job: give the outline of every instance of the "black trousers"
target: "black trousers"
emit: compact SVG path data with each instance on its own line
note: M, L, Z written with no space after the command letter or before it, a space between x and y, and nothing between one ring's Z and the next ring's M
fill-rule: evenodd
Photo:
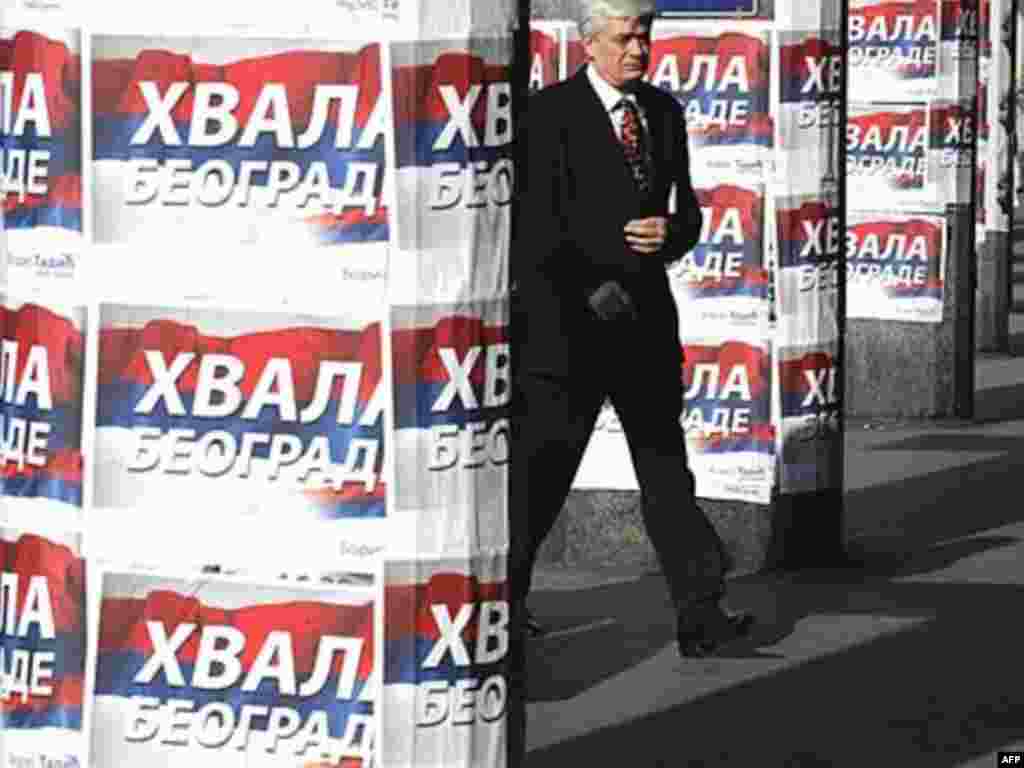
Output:
M679 420L683 403L682 363L677 344L654 349L627 323L624 327L611 324L589 358L608 362L589 366L585 374L563 377L527 370L516 373L513 403L513 437L510 485L510 573L513 598L524 599L529 592L536 555L560 513L605 398L609 397L620 417L641 491L644 523L667 582L672 601L679 615L695 602L723 596L726 557L720 537L696 503L693 476L687 465L685 439Z

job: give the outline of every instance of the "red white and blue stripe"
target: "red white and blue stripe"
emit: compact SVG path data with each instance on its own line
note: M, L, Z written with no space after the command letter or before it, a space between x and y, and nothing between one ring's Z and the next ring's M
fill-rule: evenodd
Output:
M332 466L344 465L353 439L371 440L381 446L374 469L380 474L385 463L382 418L366 425L360 423L381 381L380 324L342 328L325 321L318 325L312 317L290 323L287 315L280 316L280 324L267 323L265 314L248 323L246 313L232 315L237 327L253 326L252 332L218 333L216 328L232 314L213 311L193 315L190 323L186 312L153 308L127 320L116 307L106 308L100 332L97 429L131 430L140 427L157 427L163 434L172 429L194 429L197 439L213 431L226 431L240 442L246 433L296 436L306 448L315 437L326 437ZM278 407L263 407L253 420L240 417L269 361L273 359L288 360L293 377L297 414L313 403L318 386L320 365L331 362L355 362L363 364L353 424L337 424L344 382L334 379L327 407L315 421L283 420ZM236 411L224 417L197 416L193 412L198 375L204 354L230 355L243 363L246 372L238 387L243 397ZM323 518L374 517L384 516L385 490L383 480L368 494L359 483L345 483L339 491L309 487L298 490ZM176 383L186 412L183 416L169 413L163 400L149 413L136 413L136 407L155 381L144 353L158 351L168 366L182 352L196 355ZM256 460L267 458L269 448L265 442L252 451Z
M688 284L690 299L741 297L764 299L768 297L769 274L763 263L763 192L728 184L721 184L713 187L695 189L701 209L710 209L710 221L705 223L704 231L710 233L711 241L699 241L692 251L693 264L701 274L711 265L712 253L720 272ZM730 257L739 256L739 276L725 274L721 268ZM733 216L738 213L740 222L740 238L734 235ZM727 227L723 226L727 212L730 217Z
M16 383L22 380L31 348L39 345L46 349L52 408L42 407L36 394L29 394L24 404L0 399L0 412L5 440L13 418L48 425L44 465L40 467L26 463L21 467L17 461L5 461L0 472L0 495L11 497L49 499L81 507L83 462L82 447L82 404L84 344L80 321L37 304L28 303L15 307L0 307L0 329L3 339L17 342L18 359L13 374Z
M686 389L685 411L687 416L700 410L702 420L709 428L710 434L696 434L697 430L688 431L688 444L703 454L752 452L773 455L775 450L775 434L771 419L771 354L762 347L739 341L727 341L721 344L684 344L684 385ZM738 409L749 410L749 421L745 431L727 432L714 432L712 427L716 414L724 410L732 412ZM722 392L730 374L739 365L746 371L750 398L740 397L731 392L723 399ZM702 374L697 391L690 393L697 374L697 367L716 367L719 373L717 381Z
M26 637L0 633L0 648L3 652L5 678L11 671L13 651L20 650L34 654L50 652L54 654L54 661L46 666L54 671L46 683L53 691L48 695L33 695L24 700L16 691L6 700L0 700L0 728L16 730L35 730L49 728L80 730L82 725L83 691L86 649L85 568L75 536L65 537L68 541L60 541L39 535L2 528L0 542L0 557L3 572L16 575L18 580L17 605L22 611L32 577L43 576L47 583L55 633L55 638L42 637L37 624L31 624Z
M372 130L371 118L381 93L380 45L370 43L355 51L301 49L283 40L269 47L275 52L246 56L217 53L218 44L231 51L231 40L205 40L202 56L192 52L192 42L171 38L153 38L136 43L134 56L118 56L121 41L100 36L93 47L99 50L93 62L93 159L120 161L148 159L164 162L174 159L190 159L194 170L209 160L226 161L238 175L242 161L287 161L296 164L304 176L314 162L326 165L332 190L344 189L351 162L373 163L378 170L373 196L378 204L374 215L367 215L362 208L306 214L305 222L323 244L388 241L388 216L383 194L385 175L385 135L378 136L371 148L358 148L365 131ZM260 133L252 147L240 147L236 141L212 147L191 146L186 142L194 111L196 86L205 83L227 83L238 89L239 103L232 113L242 127L248 123L263 87L271 83L284 85L294 136L300 138L313 120L317 86L356 85L359 89L351 147L335 147L339 106L332 104L322 134L309 148L279 146L276 137L267 132ZM150 113L139 84L153 82L163 96L174 82L186 82L190 86L170 114L182 145L167 145L156 131L145 144L133 144L133 138ZM258 188L267 186L270 171L254 171L251 183Z
M647 76L654 79L664 58L671 56L678 60L679 90L672 93L684 108L696 103L703 118L711 117L724 102L731 114L734 105L742 106L744 117L735 124L711 124L691 127L690 136L704 146L722 146L751 145L763 147L772 147L774 133L770 110L769 45L763 37L736 32L723 32L714 36L698 31L668 29L661 33L656 29ZM721 87L729 66L736 59L741 60L746 71L749 89L734 83ZM700 63L712 57L716 64L710 71L711 83L707 82L709 69ZM654 84L667 89L668 84L653 80ZM695 82L689 84L691 73Z
M369 597L348 592L292 589L223 582L204 582L109 574L104 579L98 643L95 688L97 707L106 712L124 712L133 697L152 697L164 702L173 699L192 701L197 709L214 702L227 703L238 717L243 706L286 707L298 712L304 723L312 712L326 712L330 737L342 739L350 715L371 715L374 697L365 690L371 683L375 657L373 603ZM362 639L363 643L351 697L339 698L339 682L346 659L343 654L333 654L324 686L307 696L282 692L277 680L266 677L251 691L243 690L243 684L271 632L289 635L298 692L315 671L322 637ZM227 689L212 690L192 684L204 626L230 627L242 633L245 645L238 657L242 673ZM186 685L170 685L162 673L148 683L135 682L140 671L154 653L148 622L159 622L169 638L182 623L197 625L188 640L174 653ZM252 731L266 731L268 718L256 716L251 721ZM120 741L120 734L105 734L115 744Z
M80 56L65 42L30 30L6 31L0 32L0 70L13 72L12 108L16 111L21 101L29 75L41 75L46 97L46 109L52 135L40 135L36 125L29 121L23 135L0 134L0 147L5 155L12 150L45 151L50 153L46 166L45 194L23 194L8 189L3 198L4 227L8 230L28 230L40 227L57 227L76 232L82 231L82 166L80 105L81 85Z

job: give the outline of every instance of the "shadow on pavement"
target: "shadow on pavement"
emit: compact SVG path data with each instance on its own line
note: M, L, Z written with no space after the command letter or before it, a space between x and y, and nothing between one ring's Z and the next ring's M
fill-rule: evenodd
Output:
M764 622L750 642L732 647L731 658L767 660L761 673L666 710L529 753L525 768L574 765L683 766L952 766L1024 738L1024 692L1020 636L1024 586L929 582L926 576L968 557L1018 543L1011 537L977 537L934 546L907 559L885 554L865 556L865 568L813 571L781 577L741 579L735 590ZM662 651L672 636L664 585L657 576L624 584L578 592L537 594L537 615L557 610L565 622L611 615L617 628L578 633L563 649L536 651L530 661L532 696L571 696ZM785 661L788 638L815 649L815 632L821 632L823 655ZM870 621L871 631L845 636L838 630L853 615L861 628ZM664 686L689 684L685 667L707 662L678 661L678 681L665 680Z
M943 451L951 453L997 453L1002 454L961 465L848 492L844 500L847 537L863 539L869 548L917 550L932 543L966 536L1024 520L1024 505L1019 504L1020 479L1024 474L1024 440L1015 437L949 433L932 434L906 439L898 439L873 447L870 451Z

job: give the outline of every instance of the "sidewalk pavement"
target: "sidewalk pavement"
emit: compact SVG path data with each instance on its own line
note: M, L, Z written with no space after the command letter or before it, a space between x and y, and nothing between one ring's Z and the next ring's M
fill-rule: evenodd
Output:
M553 630L547 637L531 641L527 768L562 768L570 765L647 767L708 766L995 766L997 750L1024 746L1024 357L984 357L977 362L976 419L932 422L854 422L847 425L846 518L848 549L858 564L824 570L751 575L730 581L730 605L755 611L760 621L752 637L730 647L728 655L712 659L682 661L675 651L671 610L661 574L640 570L589 571L552 568L541 570L530 608Z

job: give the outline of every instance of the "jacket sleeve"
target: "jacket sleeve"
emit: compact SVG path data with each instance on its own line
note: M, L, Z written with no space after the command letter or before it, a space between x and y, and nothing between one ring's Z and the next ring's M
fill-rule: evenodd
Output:
M675 213L669 218L669 237L662 252L666 263L677 261L693 248L699 239L702 223L702 216L698 199L693 187L690 172L688 137L685 126L685 118L681 110L677 110L678 119L673 121L677 128L675 144L678 149L674 155L672 176L676 191Z
M567 202L567 174L565 154L562 147L557 122L546 107L547 101L542 94L530 97L516 141L516 152L518 187L514 217L515 222L511 267L513 283L538 279L548 281L557 280L564 265L558 263L556 256L569 236Z

